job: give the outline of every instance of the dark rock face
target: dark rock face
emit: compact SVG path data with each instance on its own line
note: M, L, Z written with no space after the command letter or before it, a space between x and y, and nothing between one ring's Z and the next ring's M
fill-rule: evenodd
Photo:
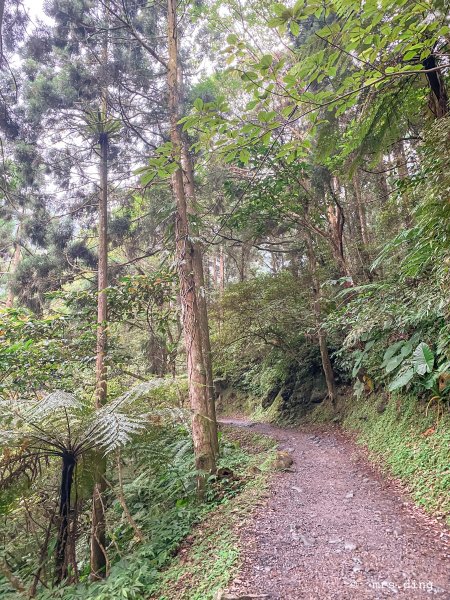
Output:
M281 384L278 384L273 387L263 399L261 404L263 409L268 409L273 403L275 399L279 393L281 389Z
M269 408L279 393L281 397L280 410L280 415L283 420L290 421L302 416L311 409L314 404L321 403L327 397L327 390L326 383L322 368L319 348L313 345L305 345L302 349L301 355L298 362L292 365L283 383L278 387L274 387L263 401L262 404L263 408Z

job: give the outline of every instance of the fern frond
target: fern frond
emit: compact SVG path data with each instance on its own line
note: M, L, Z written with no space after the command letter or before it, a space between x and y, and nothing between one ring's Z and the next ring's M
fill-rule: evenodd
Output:
M36 422L44 420L58 412L81 410L83 409L83 404L72 394L60 390L56 390L48 395L37 403L26 413L28 418Z
M136 416L132 416L116 411L112 411L110 406L106 406L99 410L94 420L89 426L84 436L85 441L93 447L99 447L105 450L105 455L127 444L131 439L133 435L141 431L146 426L146 420L142 417Z
M156 378L146 382L142 383L135 386L120 396L109 402L107 406L112 410L116 410L120 407L129 407L137 400L156 389L166 386L168 382L167 379L161 378Z

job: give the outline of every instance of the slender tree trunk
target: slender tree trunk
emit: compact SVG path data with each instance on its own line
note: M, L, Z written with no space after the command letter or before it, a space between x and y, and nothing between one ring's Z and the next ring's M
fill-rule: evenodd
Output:
M199 472L197 480L198 493L201 498L204 494L206 479L205 474L215 471L215 455L211 435L210 407L207 376L203 355L201 325L194 272L194 247L190 237L186 197L181 164L182 154L182 137L179 123L180 113L178 52L177 9L176 0L168 0L168 52L169 56L167 77L168 85L168 102L170 121L170 134L174 159L179 165L172 178L172 186L177 209L175 225L176 245L176 256L180 285L180 293L187 361L190 403L192 414L192 429L196 467Z
M2 69L4 65L4 54L3 33L3 22L4 18L5 0L0 0L0 69Z
M390 196L390 192L387 179L386 172L387 166L384 158L381 159L376 168L377 172L376 179L376 183L378 191L378 197L381 208L388 202Z
M69 528L70 506L73 477L76 461L74 455L69 452L64 452L62 459L62 468L60 492L59 527L56 549L55 574L55 582L58 584L67 577L68 571L68 558L67 554L69 533Z
M342 209L338 203L333 205L329 205L327 211L327 218L329 226L329 236L332 253L341 277L351 277L351 274L344 253L343 233L344 221Z
M360 175L357 171L354 176L353 181L356 204L356 208L359 222L360 226L361 236L363 243L366 248L368 247L370 242L368 232L366 211L362 194L362 191Z
M25 587L23 583L11 570L4 558L0 558L0 573L8 582L10 586L20 594L26 596L26 591Z
M246 265L249 253L248 250L248 244L244 242L241 246L241 253L239 263L238 262L239 278L240 282L244 282L246 279Z
M216 290L217 288L217 257L215 251L214 251L212 259L212 263L213 281L213 289Z
M220 293L223 294L225 287L225 263L223 247L224 246L220 245L219 254L219 285Z
M329 233L332 251L335 260L341 277L349 278L349 281L345 283L346 288L352 286L352 274L346 259L344 249L344 230L345 218L343 209L339 200L340 194L340 185L337 177L332 177L330 184L330 189L333 200L333 204L329 205L327 211L327 218L329 226Z
M201 338L203 359L206 375L209 401L208 408L209 423L211 430L211 441L215 455L219 455L218 433L217 429L216 408L215 404L216 402L213 375L211 345L210 341L208 311L207 307L202 248L198 242L193 242L193 271L195 283L199 316L199 325ZM194 215L196 211L195 206L196 201L193 169L192 160L185 140L183 140L182 149L183 181L185 192L188 214Z
M409 176L409 172L407 163L407 159L404 147L403 141L399 140L393 147L398 176L401 181L407 180ZM401 213L401 218L406 228L410 228L412 225L412 209L410 196L405 190L401 190L401 205L400 209Z
M322 320L320 296L320 283L317 276L317 267L312 238L310 232L305 230L306 243L312 290L312 303L314 316L322 362L322 366L326 382L329 400L334 408L335 406L337 397L337 393L333 369L330 360L326 334L322 326Z
M17 230L14 243L14 251L10 266L9 273L8 289L6 301L6 308L12 308L14 303L14 296L11 279L16 272L19 266L21 259L20 233L21 229L21 226L19 223Z
M107 340L107 294L106 290L108 285L108 222L107 218L108 202L108 132L102 132L100 136L100 188L98 210L98 303L97 328L96 379L96 407L98 408L105 404L107 397L107 369L106 362ZM91 580L97 580L106 576L106 520L103 496L106 489L106 484L104 476L106 471L106 460L99 454L97 458L97 470L93 493L91 543L90 557L91 575ZM106 126L106 93L103 99L102 115L103 122Z

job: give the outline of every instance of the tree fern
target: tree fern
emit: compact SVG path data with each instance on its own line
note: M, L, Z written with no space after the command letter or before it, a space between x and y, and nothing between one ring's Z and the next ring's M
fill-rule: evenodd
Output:
M5 454L0 462L0 489L8 487L19 475L26 475L31 480L39 475L41 461L53 457L59 457L62 463L59 505L59 525L56 548L55 565L55 578L58 583L67 572L70 519L71 490L75 470L81 457L93 449L101 450L105 455L127 444L134 435L142 431L149 422L148 413L139 412L136 401L157 388L166 385L167 381L163 379L155 379L130 389L120 396L98 409L67 392L56 390L40 400L21 399L17 400L0 400L0 442L12 450Z

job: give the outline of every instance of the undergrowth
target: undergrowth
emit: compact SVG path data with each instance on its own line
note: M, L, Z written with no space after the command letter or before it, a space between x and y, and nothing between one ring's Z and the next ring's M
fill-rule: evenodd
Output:
M238 436L240 440L253 455L252 462L260 471L256 476L252 476L241 493L230 501L226 500L211 513L208 518L195 529L192 536L163 573L157 585L158 589L151 598L155 600L213 600L219 590L223 589L238 571L240 556L239 543L237 529L252 511L265 494L269 480L270 466L274 456L275 444L272 439L245 431L232 431L233 438Z
M118 502L111 498L108 513L112 542L110 553L111 566L109 577L102 583L89 583L82 564L80 566L80 584L44 591L39 594L39 600L110 600L114 599L143 600L152 597L162 600L181 598L188 600L208 600L216 590L225 585L238 563L239 551L233 525L250 511L256 500L263 492L267 475L267 466L272 456L273 441L250 431L232 431L221 437L221 456L218 462L218 469L225 468L233 473L219 480L213 476L208 483L207 502L199 503L195 497L195 475L190 438L180 432L176 441L168 445L162 439L154 438L152 445L146 439L124 459L124 492L128 507L135 522L144 536L144 542L139 543ZM184 560L183 542L195 529L188 555L189 559ZM15 598L20 597L14 593L6 597ZM152 457L148 453L148 448L152 448Z
M357 432L357 442L367 447L375 461L405 483L415 501L430 512L446 515L450 525L450 467L449 458L450 436L450 416L438 419L435 412L426 413L424 404L412 396L402 396L390 400L381 414L377 411L377 403L372 398L355 404L344 419L343 424L344 428Z

